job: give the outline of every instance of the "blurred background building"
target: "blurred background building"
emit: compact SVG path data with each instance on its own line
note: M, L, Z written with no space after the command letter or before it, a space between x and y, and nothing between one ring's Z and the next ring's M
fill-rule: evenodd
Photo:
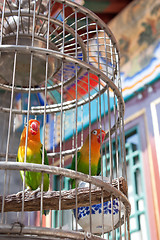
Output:
M137 239L160 239L160 194L159 190L160 178L160 156L159 152L160 134L160 10L160 5L159 1L152 1L134 1L127 6L121 13L112 20L109 24L119 44L121 55L121 71L123 94L125 101L125 121L126 143L126 154L129 168L128 175L130 183L129 190L129 194L132 207L131 226L131 232L143 232Z

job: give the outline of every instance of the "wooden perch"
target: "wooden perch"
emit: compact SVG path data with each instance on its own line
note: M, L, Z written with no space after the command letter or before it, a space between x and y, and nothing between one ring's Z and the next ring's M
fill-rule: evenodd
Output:
M43 192L43 209L46 210L58 210L59 208L59 200L61 196L61 208L62 210L71 209L75 209L76 189L70 189L72 190L65 191L61 191L61 195L59 191L53 191ZM40 209L41 195L41 191L26 191L24 194L24 211L39 211ZM5 197L4 202L4 212L9 212L11 211L18 212L22 210L22 208L23 192L20 192L20 193L9 195ZM78 207L83 206L88 206L89 204L89 188L78 188L77 191L78 203ZM101 198L102 192L101 188L97 187L91 189L91 193L92 205L96 204L101 202ZM120 184L120 190L123 194L127 195L127 184L125 180L121 177L119 180ZM111 194L105 190L103 190L103 193L104 201L106 201L110 200ZM112 185L116 188L118 188L118 182L117 180L113 180ZM2 209L2 204L3 198L4 197L0 196L0 213Z

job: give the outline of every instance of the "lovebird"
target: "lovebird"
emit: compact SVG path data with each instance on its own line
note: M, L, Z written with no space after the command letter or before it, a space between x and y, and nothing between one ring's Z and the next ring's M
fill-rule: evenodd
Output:
M40 122L34 119L30 119L32 120L29 120L28 132L27 151L26 163L31 163L42 164L42 156L43 146L40 140ZM26 187L30 189L31 190L35 190L39 188L40 188L41 184L42 173L36 172L26 171L25 176L25 181ZM25 156L25 149L26 137L27 127L24 127L23 131L21 135L20 142L18 150L17 158L17 162L24 162ZM49 174L44 173L43 176L43 191L48 191L49 187ZM46 150L44 150L44 163L45 165L49 165L47 154ZM20 171L20 174L23 181L24 175L24 171ZM49 211L44 210L44 214L46 215Z
M91 174L92 176L96 176L100 174L101 170L101 160L100 149L101 145L100 134L100 129L96 129L91 132ZM77 171L85 174L89 174L89 133L87 138L86 138L82 147L77 153ZM73 170L75 170L75 156L74 156L72 161L71 168ZM102 143L103 143L105 136L105 131L101 130L102 139ZM72 188L75 188L75 179L71 179L71 184Z

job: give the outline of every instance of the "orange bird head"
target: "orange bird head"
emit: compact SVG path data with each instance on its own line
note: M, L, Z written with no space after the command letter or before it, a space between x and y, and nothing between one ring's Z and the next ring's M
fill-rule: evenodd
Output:
M34 119L30 119L32 120L29 120L28 135L29 138L31 139L40 140L40 122Z
M94 129L93 131L92 129L91 136L91 143L100 145L101 141L101 135L102 137L102 144L104 140L106 134L105 131L98 129Z
M98 154L98 157L100 153L101 141L101 136L102 138L102 144L104 140L106 134L105 131L99 129L95 129L91 131L91 148L92 154ZM83 151L89 152L89 133L88 136L85 141L83 145L82 150Z
M36 141L40 141L40 122L34 119L30 119L32 120L29 120L28 133L28 139ZM26 137L26 133L27 127L24 127L24 129L21 136L21 140L24 141Z

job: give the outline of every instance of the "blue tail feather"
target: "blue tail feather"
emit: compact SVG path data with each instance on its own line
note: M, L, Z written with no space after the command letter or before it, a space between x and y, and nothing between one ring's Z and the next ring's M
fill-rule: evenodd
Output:
M49 214L49 210L44 210L43 213L45 216Z

